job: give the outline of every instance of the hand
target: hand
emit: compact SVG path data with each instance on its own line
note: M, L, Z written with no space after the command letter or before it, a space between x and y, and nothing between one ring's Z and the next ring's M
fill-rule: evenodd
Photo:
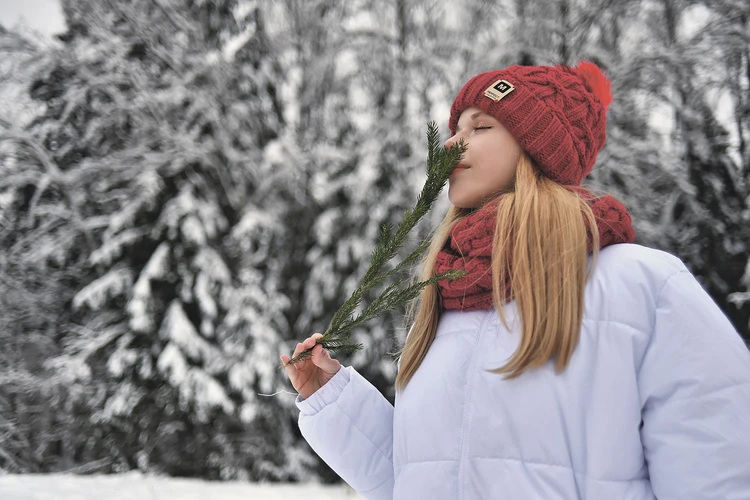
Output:
M288 363L291 358L283 354L280 355L280 359L284 363L286 372L293 386L298 392L302 398L306 399L331 379L338 371L341 365L339 361L331 358L327 350L323 349L323 345L316 345L316 340L324 336L320 333L316 333L297 345L292 358L312 347L312 356L289 366Z

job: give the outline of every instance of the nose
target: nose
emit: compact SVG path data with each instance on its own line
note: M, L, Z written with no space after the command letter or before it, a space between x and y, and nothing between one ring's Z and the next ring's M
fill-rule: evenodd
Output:
M446 149L450 149L459 139L458 134L454 134L454 135L450 137L446 140L444 144Z
M462 141L467 152L469 144L467 139L464 134L458 132L446 140L444 144L446 149L450 149L454 145ZM461 159L465 157L466 151L461 155Z

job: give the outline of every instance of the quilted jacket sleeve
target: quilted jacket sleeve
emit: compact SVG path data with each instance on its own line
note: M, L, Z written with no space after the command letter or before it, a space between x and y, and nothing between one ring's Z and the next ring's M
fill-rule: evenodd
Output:
M394 484L394 473L392 457L393 441L393 407L381 393L352 367L342 367L326 384L305 400L297 397L296 404L300 411L299 427L303 436L312 448L332 469L354 489L369 500L392 500Z
M658 500L750 499L750 352L729 321L688 270L684 268L667 279L658 295L654 319L654 329L648 342L638 376L643 421L641 436L653 490Z

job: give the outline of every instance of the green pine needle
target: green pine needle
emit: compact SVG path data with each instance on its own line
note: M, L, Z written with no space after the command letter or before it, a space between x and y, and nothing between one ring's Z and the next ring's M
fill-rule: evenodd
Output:
M349 338L351 331L361 326L370 320L395 308L404 306L410 301L416 298L424 287L445 279L452 280L464 275L465 271L451 271L434 276L430 279L403 286L404 277L398 278L365 308L356 318L354 314L366 292L380 287L388 278L401 273L406 268L414 264L429 246L429 239L424 240L404 259L391 270L383 272L383 268L398 252L415 226L428 212L442 190L466 148L463 141L447 149L441 145L437 125L433 122L429 122L427 134L428 144L427 179L414 207L406 211L401 222L395 230L390 224L383 224L375 247L372 252L369 266L359 285L333 316L329 328L317 342L332 355L350 355L362 349L362 344L353 344ZM294 364L311 356L311 348L290 359L289 364Z

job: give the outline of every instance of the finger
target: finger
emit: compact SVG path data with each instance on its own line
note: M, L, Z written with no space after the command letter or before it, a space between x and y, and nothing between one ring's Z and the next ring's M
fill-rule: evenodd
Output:
M316 333L307 339L305 343L307 348L311 350L321 344L318 344L318 340L323 337L323 334L317 333Z
M317 339L315 335L308 337L304 342L306 349L309 349L314 348L317 342Z
M306 349L303 343L298 343L296 346L296 347L292 356L292 358L295 358L302 352Z
M338 371L341 365L341 364L338 360L331 358L330 354L328 350L324 350L324 354L326 361L327 367L324 369L329 373L334 373Z
M297 344L292 357L293 359L303 352L314 347L316 344L317 339L324 335L318 333L309 337L302 342Z
M315 339L311 337L306 338L303 342L299 344L300 348L300 350L298 354L300 354L304 352L309 351L314 347L315 347L316 343Z
M317 345L313 348L312 353L312 358L313 364L319 367L320 367L322 362L322 358L321 354L323 350L323 349L322 345Z
M280 358L283 363L286 364L291 359L288 355L284 354L280 354Z
M291 360L290 359L287 355L281 354L280 357L281 360L284 365L285 370L287 374L290 378L295 374L296 374L297 369L295 365L290 365L287 363Z

